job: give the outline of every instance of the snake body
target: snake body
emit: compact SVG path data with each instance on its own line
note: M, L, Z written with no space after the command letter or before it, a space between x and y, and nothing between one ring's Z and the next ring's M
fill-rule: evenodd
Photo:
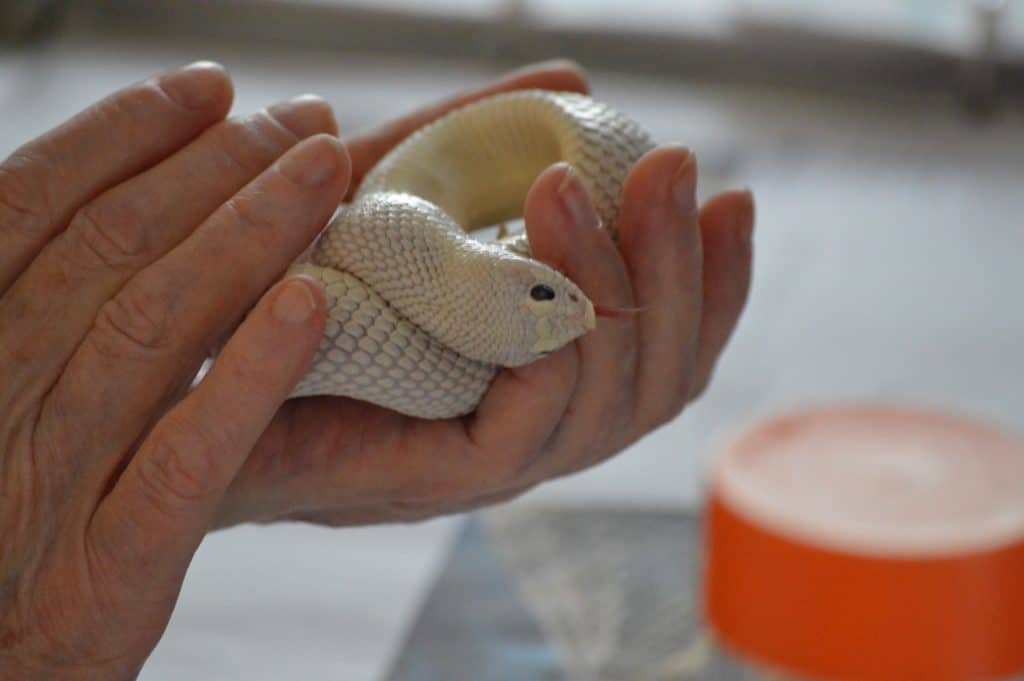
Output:
M595 327L594 305L563 275L530 257L528 240L522 235L487 243L476 239L469 232L521 216L524 197L537 176L554 162L570 163L589 192L603 226L615 234L622 185L632 165L654 145L639 125L605 105L578 94L530 90L494 96L460 108L417 131L387 154L365 178L351 204L341 206L314 246L310 260L294 265L289 273L311 276L324 285L328 304L327 326L311 368L292 396L327 394L347 396L421 418L449 418L473 412L500 367L524 365L564 345Z

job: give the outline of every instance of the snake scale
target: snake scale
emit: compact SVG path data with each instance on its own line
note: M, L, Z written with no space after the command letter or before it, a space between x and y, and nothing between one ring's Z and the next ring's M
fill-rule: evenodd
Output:
M367 175L351 203L342 205L315 243L307 260L293 265L289 273L313 277L325 287L328 309L326 328L311 368L291 396L340 395L366 401L412 416L439 420L473 412L500 367L524 365L550 353L595 328L595 307L571 280L531 257L525 234L487 242L472 237L472 231L521 217L525 195L539 174L554 162L570 163L591 195L602 225L615 236L621 189L630 167L654 145L639 125L604 104L575 93L529 90L493 96L462 107L419 129L389 152Z

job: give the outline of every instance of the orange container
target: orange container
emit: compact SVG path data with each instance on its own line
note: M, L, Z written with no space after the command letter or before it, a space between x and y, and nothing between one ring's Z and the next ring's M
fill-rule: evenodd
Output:
M716 460L707 515L705 593L706 620L720 645L758 666L800 678L840 681L972 681L1009 678L1024 671L1024 439L957 417L898 408L848 407L801 412L756 425L732 441Z

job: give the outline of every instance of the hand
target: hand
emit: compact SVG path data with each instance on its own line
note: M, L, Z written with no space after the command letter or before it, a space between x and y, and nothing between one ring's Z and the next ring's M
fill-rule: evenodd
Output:
M221 68L201 64L127 88L16 151L0 168L0 498L0 679L133 679L166 625L192 555L214 519L228 485L314 355L325 317L323 293L310 281L291 280L271 286L324 225L349 186L350 160L339 142L330 110L316 98L301 98L240 119L223 120L231 104L231 83ZM181 398L212 345L231 331L251 308L204 382Z
M501 371L475 415L450 421L421 421L348 399L323 397L289 401L279 412L232 483L218 517L218 525L288 519L335 525L417 520L500 502L554 477L569 474L601 462L675 416L702 392L745 304L751 273L752 198L748 192L725 192L698 208L695 201L696 162L685 148L666 145L647 154L633 170L625 185L618 247L597 226L594 210L577 178L564 182L566 167L552 167L537 180L525 203L525 221L535 256L564 271L599 305L643 308L641 312L618 319L600 319L597 329L568 347L532 365ZM348 140L356 185L372 164L411 131L457 105L497 91L527 86L586 92L586 82L574 66L554 66L513 77Z

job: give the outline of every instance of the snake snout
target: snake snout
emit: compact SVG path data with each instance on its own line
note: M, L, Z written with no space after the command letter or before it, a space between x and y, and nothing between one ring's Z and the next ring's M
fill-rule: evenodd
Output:
M568 301L563 308L573 332L572 338L580 336L596 328L596 311L595 307L586 294L573 282L567 280L565 284L565 297Z
M591 301L584 299L583 302L584 306L583 319L585 327L587 331L593 330L596 326L596 314L594 306Z

